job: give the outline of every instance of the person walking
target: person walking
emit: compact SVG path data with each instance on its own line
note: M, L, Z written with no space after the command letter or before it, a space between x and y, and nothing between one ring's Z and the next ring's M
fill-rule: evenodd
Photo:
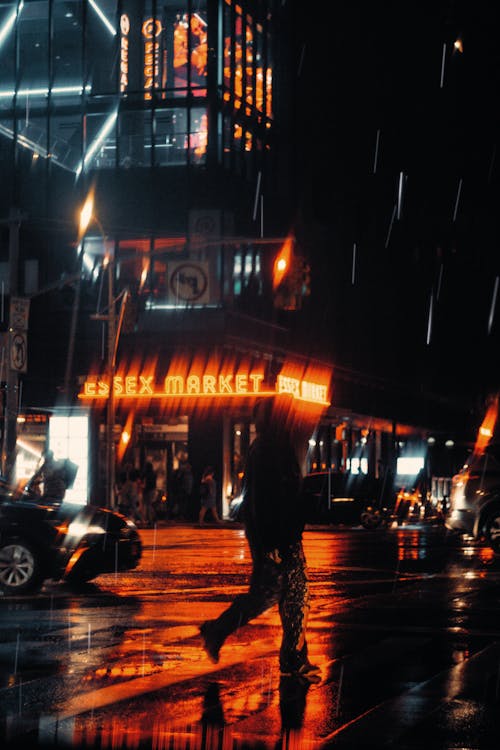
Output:
M119 491L119 508L122 513L138 523L142 523L143 519L141 508L141 499L139 489L139 472L133 465L127 464L124 470Z
M178 467L174 473L173 484L173 496L174 500L173 511L175 517L186 520L190 518L192 510L191 506L194 480L191 465L188 460L188 454L184 451L180 451L178 455Z
M217 512L216 501L217 486L214 476L214 468L208 465L203 472L200 488L200 501L201 505L199 515L199 524L202 525L204 521L207 511L210 511L213 518L216 523L221 523Z
M156 496L157 488L157 476L151 461L147 461L145 464L144 471L142 477L142 490L143 512L144 521L147 526L150 527L154 526L155 518L154 501Z
M203 648L210 659L216 664L219 659L219 651L229 635L277 603L282 627L282 637L279 655L281 676L295 676L311 683L321 681L319 668L309 662L306 638L306 629L309 606L308 580L302 538L305 521L301 492L302 474L286 425L287 421L279 406L285 402L276 397L257 401L254 411L254 419L257 435L250 447L243 480L242 518L252 559L252 571L248 591L237 596L229 607L215 619L204 622L200 627Z

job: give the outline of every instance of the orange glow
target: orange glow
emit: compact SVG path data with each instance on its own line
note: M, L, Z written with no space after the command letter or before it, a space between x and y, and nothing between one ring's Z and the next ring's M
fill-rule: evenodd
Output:
M191 16L190 25L192 34L197 37L199 41L198 45L194 45L191 54L191 63L194 67L200 76L205 76L207 71L207 52L208 54L207 37L206 24L200 16L195 13Z
M79 228L78 234L79 240L83 237L93 217L94 203L94 189L92 188L89 192L84 204L82 208L80 213Z
M200 158L206 153L208 141L208 122L207 115L203 114L201 117L199 129L197 132L190 135L190 142L196 156Z
M275 260L273 268L273 291L277 288L283 280L285 276L290 269L293 251L293 244L294 242L293 237L289 236L285 241L278 255Z
M173 59L174 68L178 68L187 64L188 40L187 22L184 19L176 24L174 30L174 61Z
M463 53L463 43L461 39L459 38L457 38L454 43L454 47L458 52Z
M498 416L499 397L497 393L490 401L484 418L477 435L474 450L474 454L479 454L483 452L493 434Z

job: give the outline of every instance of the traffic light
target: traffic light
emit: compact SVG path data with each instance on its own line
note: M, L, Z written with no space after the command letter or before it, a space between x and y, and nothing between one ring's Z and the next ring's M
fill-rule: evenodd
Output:
M295 311L301 309L303 297L310 295L310 266L302 256L284 252L285 248L282 248L282 250L275 260L273 277L274 297L274 306L279 309Z
M302 296L305 297L311 295L311 270L309 265L305 259L303 259L302 272Z

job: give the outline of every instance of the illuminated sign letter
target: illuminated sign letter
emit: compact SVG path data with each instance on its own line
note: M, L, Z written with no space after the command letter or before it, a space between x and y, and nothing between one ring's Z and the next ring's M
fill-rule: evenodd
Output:
M96 394L96 383L92 382L85 381L84 388L84 392L85 396L95 396Z
M98 392L100 396L105 396L107 397L109 393L109 384L103 381L98 381Z
M232 393L233 389L230 382L234 376L230 374L225 376L223 375L219 375L219 389L220 393Z
M203 393L209 394L207 393L216 394L216 378L211 375L203 375Z
M184 381L182 376L166 376L164 383L164 390L166 394L171 395L182 394L184 386Z
M195 375L189 375L186 381L186 389L187 393L192 394L200 394L200 378Z
M141 375L140 378L140 388L139 392L141 395L146 393L152 395L154 391L151 384L153 380L153 376L146 377Z
M250 374L249 378L252 383L253 388L253 392L256 393L260 391L260 385L263 379L263 375L257 374Z
M237 393L246 393L248 390L248 379L246 374L237 374L235 380L235 387Z
M281 393L291 393L295 397L300 397L300 381L295 378L279 375L278 378L278 391Z
M129 395L135 395L136 393L137 379L135 376L127 376L125 379L125 386L126 394Z
M119 395L123 394L123 378L120 376L116 376L113 380L113 390L114 394Z

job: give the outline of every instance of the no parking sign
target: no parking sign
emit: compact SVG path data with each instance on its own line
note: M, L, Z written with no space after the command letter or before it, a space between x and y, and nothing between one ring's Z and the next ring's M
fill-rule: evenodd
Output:
M30 300L25 298L17 297L12 297L10 304L10 334L9 339L10 361L10 368L17 373L27 373L27 333L29 320Z
M27 373L27 336L26 332L20 331L12 331L10 334L10 365L11 369L19 373Z

